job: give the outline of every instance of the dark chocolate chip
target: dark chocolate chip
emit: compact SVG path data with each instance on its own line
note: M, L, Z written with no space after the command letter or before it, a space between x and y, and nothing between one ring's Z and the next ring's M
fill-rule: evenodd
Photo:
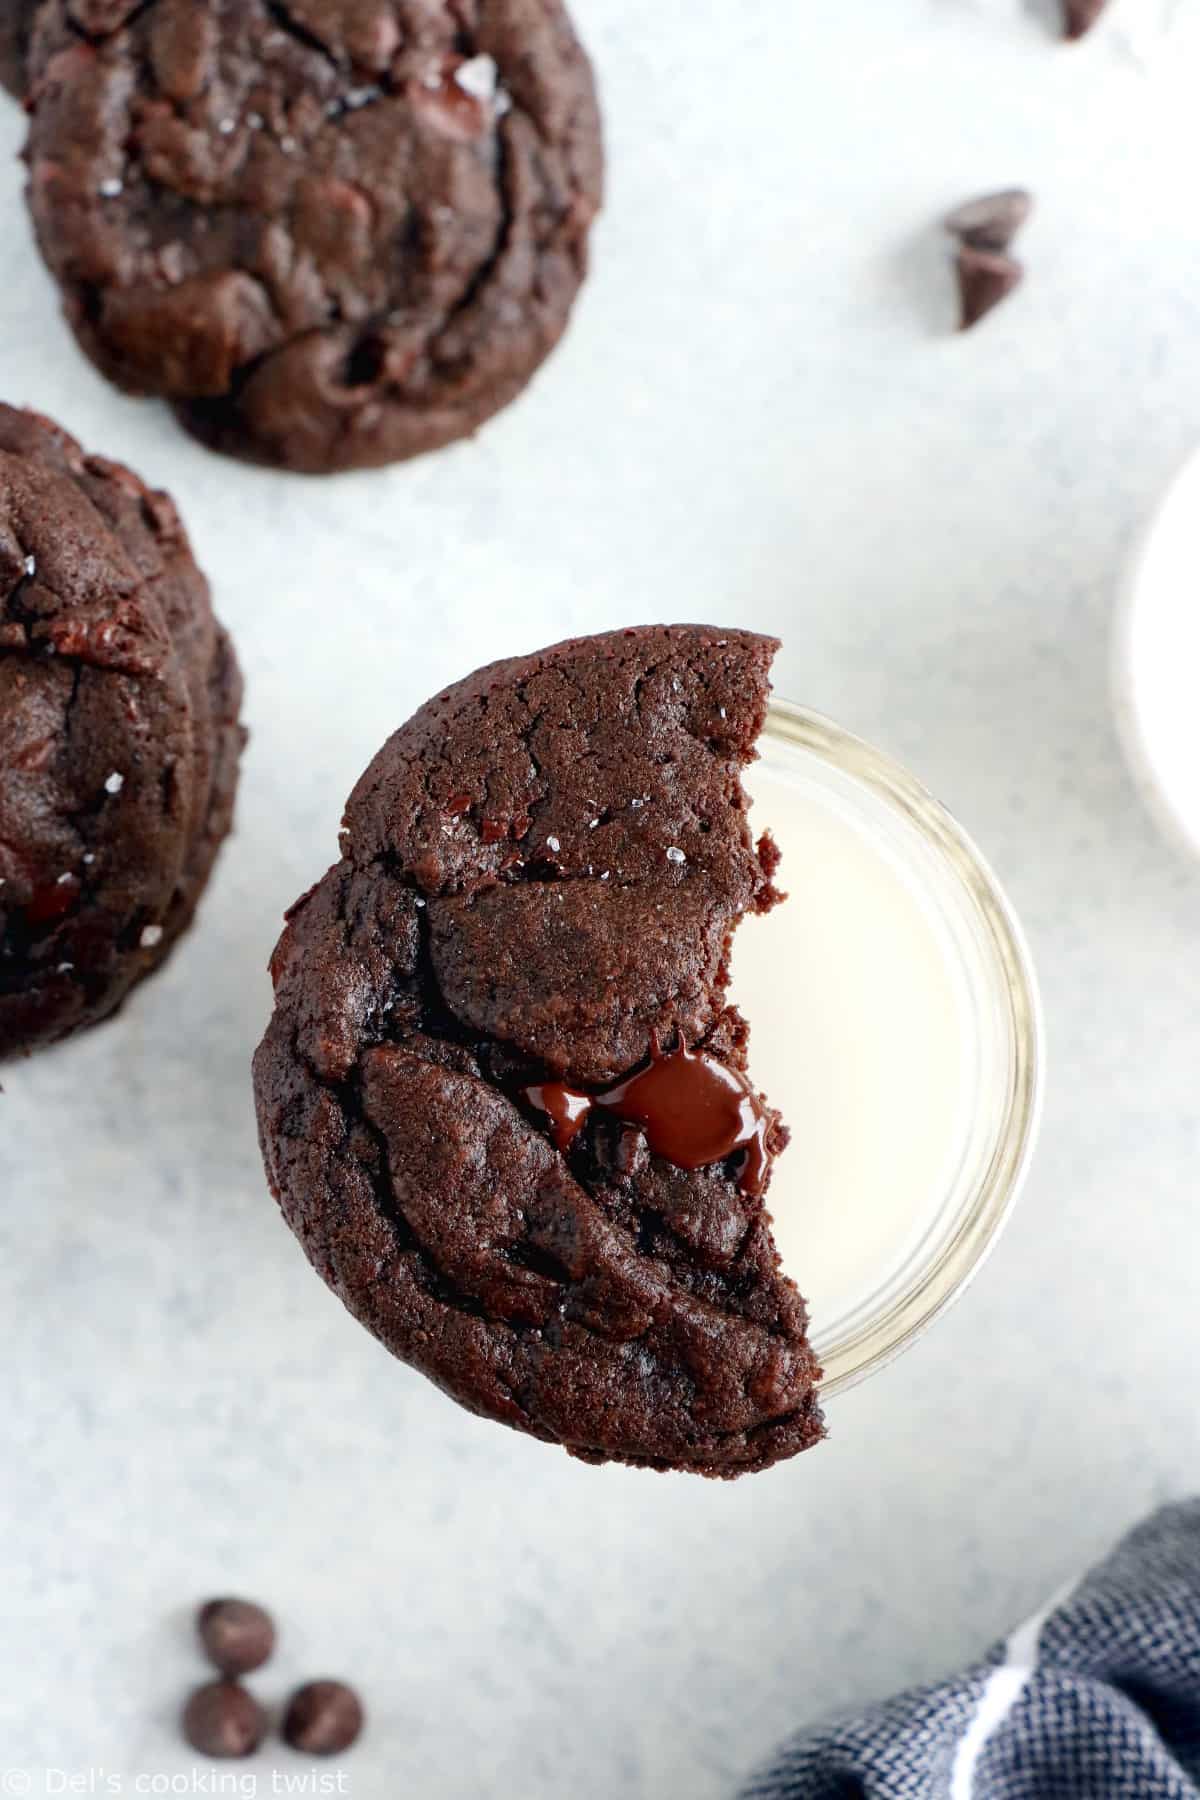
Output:
M282 1729L284 1741L295 1749L314 1755L334 1755L349 1749L360 1735L364 1721L363 1707L356 1693L343 1683L324 1679L311 1682L300 1688L289 1701Z
M275 1646L275 1627L269 1614L257 1604L234 1598L221 1598L209 1601L199 1609L196 1624L202 1646L211 1663L225 1675L234 1676L244 1674L261 1666L270 1656Z
M1097 21L1108 0L1063 0L1065 37L1070 40L1077 40L1086 35Z
M77 876L65 872L55 883L35 889L25 909L26 921L32 925L42 925L63 918L73 910L80 896L81 884Z
M205 1685L192 1692L182 1715L182 1730L187 1743L199 1753L212 1758L239 1758L251 1755L261 1744L267 1729L267 1716L250 1693L234 1681L220 1680Z
M1024 270L1020 263L1005 255L964 245L956 258L961 300L961 330L967 331L977 324L1015 289L1023 278Z
M1033 206L1032 197L1028 191L1014 188L984 195L964 203L952 211L945 219L945 228L964 244L975 248L1002 252L1007 250L1018 232L1028 220Z

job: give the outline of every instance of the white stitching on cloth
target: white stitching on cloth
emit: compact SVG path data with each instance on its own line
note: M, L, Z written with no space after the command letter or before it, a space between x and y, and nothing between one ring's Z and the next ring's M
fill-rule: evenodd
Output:
M959 1743L951 1773L950 1800L974 1800L976 1771L986 1744L1007 1718L1029 1682L1037 1666L1042 1631L1047 1622L1077 1587L1078 1582L1071 1582L1058 1592L1047 1605L1013 1632L1006 1642L1004 1660L989 1675L970 1724Z

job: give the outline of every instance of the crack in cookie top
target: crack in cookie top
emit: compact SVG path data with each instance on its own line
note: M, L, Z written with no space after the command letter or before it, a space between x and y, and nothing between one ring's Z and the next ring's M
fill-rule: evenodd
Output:
M121 387L174 399L184 423L216 448L301 470L320 471L406 458L467 434L516 396L560 337L586 268L587 237L603 185L600 126L590 68L558 0L78 0L48 0L38 14L30 60L29 198L41 250L62 287L68 317L88 355Z
M742 916L776 903L774 845L752 842L741 775L764 722L773 643L744 633L662 626L584 639L483 670L430 701L381 750L348 802L338 865L294 909L275 956L276 1013L255 1062L260 1132L272 1188L315 1265L364 1324L468 1407L594 1459L736 1476L807 1448L822 1434L804 1302L780 1271L761 1194L787 1133L747 1077L747 1025L725 1004L731 934ZM663 1114L697 1078L710 1114L704 1131ZM563 1092L589 1098L575 1122L557 1102Z

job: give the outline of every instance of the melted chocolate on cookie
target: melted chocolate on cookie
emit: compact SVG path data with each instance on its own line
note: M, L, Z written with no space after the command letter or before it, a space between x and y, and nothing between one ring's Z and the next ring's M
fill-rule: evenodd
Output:
M738 1182L742 1192L759 1198L765 1190L771 1164L767 1144L774 1117L743 1073L702 1050L691 1050L685 1043L671 1053L662 1053L657 1046L647 1066L606 1091L591 1094L560 1083L533 1084L522 1090L522 1098L547 1117L557 1149L567 1151L593 1111L604 1112L643 1131L649 1151L684 1170L697 1170L742 1152Z

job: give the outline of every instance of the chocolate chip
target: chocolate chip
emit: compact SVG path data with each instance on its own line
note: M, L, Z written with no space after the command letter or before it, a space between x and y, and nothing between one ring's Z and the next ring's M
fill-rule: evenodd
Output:
M261 1666L271 1655L275 1642L275 1627L269 1614L257 1604L234 1598L222 1598L209 1601L199 1609L196 1622L198 1634L205 1653L216 1668L226 1675L233 1676L244 1674Z
M26 921L32 925L40 925L59 920L71 912L77 903L81 892L81 884L78 877L68 872L58 877L54 883L35 889L25 909Z
M250 1693L235 1682L220 1680L196 1689L187 1702L182 1717L182 1730L188 1744L199 1753L212 1758L239 1758L251 1755L261 1744L267 1728L266 1715Z
M283 1739L293 1748L314 1755L333 1755L349 1749L358 1738L364 1722L363 1708L357 1695L347 1685L331 1680L317 1680L302 1687L293 1695L288 1705L282 1729Z
M1063 0L1065 37L1070 40L1077 40L1085 36L1098 19L1108 0Z
M961 329L965 331L973 327L1014 290L1023 278L1024 271L1020 263L1005 255L964 245L956 258L961 300Z
M1007 250L1018 232L1027 221L1032 210L1033 201L1029 191L1014 188L984 195L964 203L952 211L944 221L946 230L970 247L1002 252Z

